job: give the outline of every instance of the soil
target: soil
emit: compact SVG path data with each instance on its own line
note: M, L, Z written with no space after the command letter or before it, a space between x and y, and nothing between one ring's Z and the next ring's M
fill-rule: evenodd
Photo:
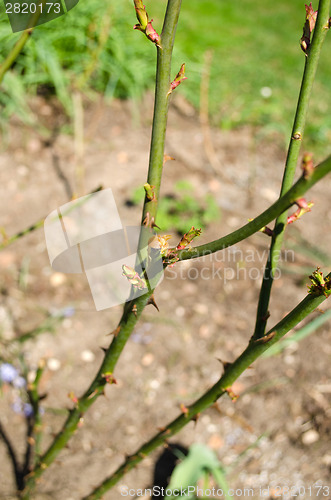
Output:
M149 305L124 351L115 372L118 384L107 387L105 397L100 397L85 416L84 423L39 482L33 499L78 500L86 495L154 433L179 414L181 403L190 404L219 378L223 368L219 360L233 361L246 346L253 331L260 283L269 242L268 236L259 233L234 247L205 261L194 260L178 264L168 273L154 294L160 312ZM261 359L234 384L233 391L240 396L236 402L223 398L171 440L187 447L194 443L203 443L211 448L226 469L229 487L235 489L234 498L290 498L285 487L301 487L301 498L331 498L326 489L318 493L317 485L330 486L331 348L330 323L326 324L300 342L293 341L278 355ZM67 122L57 104L39 97L31 103L38 121L54 131L50 140L41 132L12 119L3 139L0 157L1 225L9 236L28 227L68 201L73 194L80 196L100 186L112 189L123 224L139 223L141 208L128 203L135 188L146 183L153 99L148 93L139 106L130 102L84 102L84 122L82 136L79 122L74 136L58 131ZM96 312L85 275L67 275L51 270L43 230L39 229L14 242L0 253L1 276L0 317L3 339L7 341L38 326L47 313L70 306L75 306L75 315L64 320L53 333L48 331L23 344L24 358L31 371L35 370L40 359L46 359L46 367L39 391L44 394L43 443L44 449L65 420L64 410L73 406L67 394L80 395L87 387L102 359L102 347L107 347L121 314L121 306ZM219 207L221 216L203 231L198 243L208 242L239 227L268 207L278 197L285 158L285 147L276 137L260 139L259 131L247 127L239 130L223 131L202 126L194 109L178 95L172 100L165 152L176 160L165 163L161 195L172 194L175 181L190 180L193 196L202 201L209 192ZM306 295L308 276L321 263L316 249L327 254L331 244L330 178L326 178L312 189L306 197L315 201L313 211L288 228L284 255L280 272L273 288L269 324L274 325ZM145 489L152 484L154 465L162 450L157 450L103 497L108 500L122 498L121 488ZM6 386L1 399L1 420L21 460L24 449L25 419L11 410L12 390ZM15 485L5 446L1 442L0 499L15 499ZM16 364L17 351L5 345L2 356ZM331 306L325 302L310 318L319 316ZM295 253L290 249L295 242L298 248ZM173 231L173 243L180 237ZM310 244L315 250L306 256Z

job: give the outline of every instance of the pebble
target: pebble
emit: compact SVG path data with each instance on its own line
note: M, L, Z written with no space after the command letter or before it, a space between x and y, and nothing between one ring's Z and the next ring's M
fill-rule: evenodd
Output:
M154 379L152 381L151 379L149 386L150 384L150 388L154 389L158 389L160 386L160 382L158 380Z
M320 437L318 432L316 430L312 429L311 429L307 431L302 435L302 440L303 444L308 445L310 445L318 441Z
M57 371L59 370L61 366L61 361L56 358L49 358L47 361L47 367L52 371Z
M81 359L86 362L93 362L95 360L95 356L93 352L90 350L87 349L81 352Z
M56 272L50 276L50 282L51 286L56 287L57 287L64 284L66 280L66 276L62 273Z

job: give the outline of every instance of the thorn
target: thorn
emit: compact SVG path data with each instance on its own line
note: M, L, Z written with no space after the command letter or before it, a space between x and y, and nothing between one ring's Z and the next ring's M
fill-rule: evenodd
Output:
M151 222L151 227L152 229L156 227L157 228L161 230L161 228L155 223L155 219L156 218L152 217Z
M135 303L132 308L132 312L135 316L136 318L137 316L137 307Z
M296 133L292 136L293 141L294 140L301 140L302 138L302 136L300 132L298 132Z
M175 160L175 158L169 155L166 155L165 153L163 161L163 165L168 161Z
M231 362L223 361L223 360L219 358L215 358L223 365L224 371L225 372L233 363Z
M180 409L183 414L187 417L189 412L189 410L182 402L180 405Z
M100 348L105 354L107 351L107 349L103 347L100 347ZM109 335L111 334L106 334Z
M269 334L264 336L260 338L255 340L254 342L259 344L263 344L268 342L271 341L276 334L276 331L274 331L270 333Z
M114 335L114 337L118 337L117 336L119 333L121 328L119 325L116 329L111 332L105 335L107 336ZM102 348L101 349L105 350L106 353L106 349Z
M98 395L99 390L98 392L98 389L95 389L87 398L88 400L93 398L97 393Z
M168 428L164 427L160 427L158 428L157 428L160 432L166 435L169 434L171 434L171 430Z
M161 229L158 225L156 225L155 221L155 217L150 217L150 213L148 212L147 212L145 217L143 220L142 224L143 226L152 228L152 229L156 227L156 228Z
M197 414L193 416L191 420L194 422L194 426L196 426L198 421L200 417L200 413L197 413Z
M265 322L269 319L270 315L270 311L266 311L268 312L263 316L261 317L261 321Z
M145 218L143 220L142 225L146 227L150 225L149 222L150 224L150 216L149 212L147 212Z
M148 300L147 305L153 305L157 310L159 313L159 308L156 303L155 301L154 294L152 294Z

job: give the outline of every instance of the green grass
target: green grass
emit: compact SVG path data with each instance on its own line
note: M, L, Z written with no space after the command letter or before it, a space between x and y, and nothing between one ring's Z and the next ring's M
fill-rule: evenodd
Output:
M201 78L205 51L213 50L209 91L209 109L213 123L225 129L229 129L246 124L257 126L261 135L288 137L297 100L305 56L299 46L305 16L304 1L243 0L236 2L217 0L183 0L174 56L173 76L185 60L188 79L179 89L197 108L199 107ZM153 88L155 69L155 49L141 33L132 30L135 18L132 0L80 0L78 6L64 16L36 29L10 74L5 77L0 98L0 104L7 115L14 112L26 120L29 111L25 98L26 90L33 95L42 84L58 95L67 113L71 113L71 97L73 89L77 88L92 96L91 92L103 92L107 97L138 98L148 88ZM331 41L327 38L323 51L311 104L309 123L307 127L308 145L313 147L316 141L326 145L331 138L331 117L329 101L331 86L331 66L328 60ZM2 13L0 24L0 59L4 58L20 34L12 34L6 16ZM166 0L145 0L147 10L155 20L154 25L159 31ZM270 97L263 97L260 90L268 86L272 93Z
M183 235L191 227L204 229L213 222L217 221L220 217L220 211L213 197L208 193L204 198L199 200L194 192L194 188L190 182L182 180L176 182L173 186L173 193L162 197L159 203L157 220L158 224L162 231L167 231L176 230L179 235ZM135 205L139 205L144 198L144 187L139 187L134 191L130 201Z

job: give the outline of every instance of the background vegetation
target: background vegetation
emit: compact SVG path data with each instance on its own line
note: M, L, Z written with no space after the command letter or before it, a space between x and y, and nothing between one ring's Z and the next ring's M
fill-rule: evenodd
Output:
M188 79L182 91L188 100L199 109L201 80L207 71L206 52L211 59L209 86L209 109L213 124L229 129L248 124L258 126L259 134L273 138L278 137L284 140L288 136L298 91L297 82L302 72L305 57L298 44L302 33L296 20L301 17L304 25L305 12L302 0L280 0L275 8L273 0L255 0L254 5L248 0L237 2L206 0L190 0L190 8L183 8L174 54L174 67L177 68L185 59ZM11 71L6 74L0 96L0 102L6 117L14 113L26 122L32 122L26 94L42 93L47 95L56 93L69 116L72 109L72 92L80 89L92 100L98 91L108 98L139 98L145 90L153 87L155 69L153 48L147 39L137 44L136 34L129 27L136 22L131 0L81 0L77 7L64 16L36 29ZM311 107L312 120L308 124L309 146L323 148L330 142L331 116L327 102L331 87L331 67L328 61L327 47L323 49ZM21 34L13 34L1 2L0 41L0 58L4 58ZM166 1L153 2L153 11L157 13L154 24L159 30ZM221 26L218 19L227 20ZM152 0L146 0L147 9Z

